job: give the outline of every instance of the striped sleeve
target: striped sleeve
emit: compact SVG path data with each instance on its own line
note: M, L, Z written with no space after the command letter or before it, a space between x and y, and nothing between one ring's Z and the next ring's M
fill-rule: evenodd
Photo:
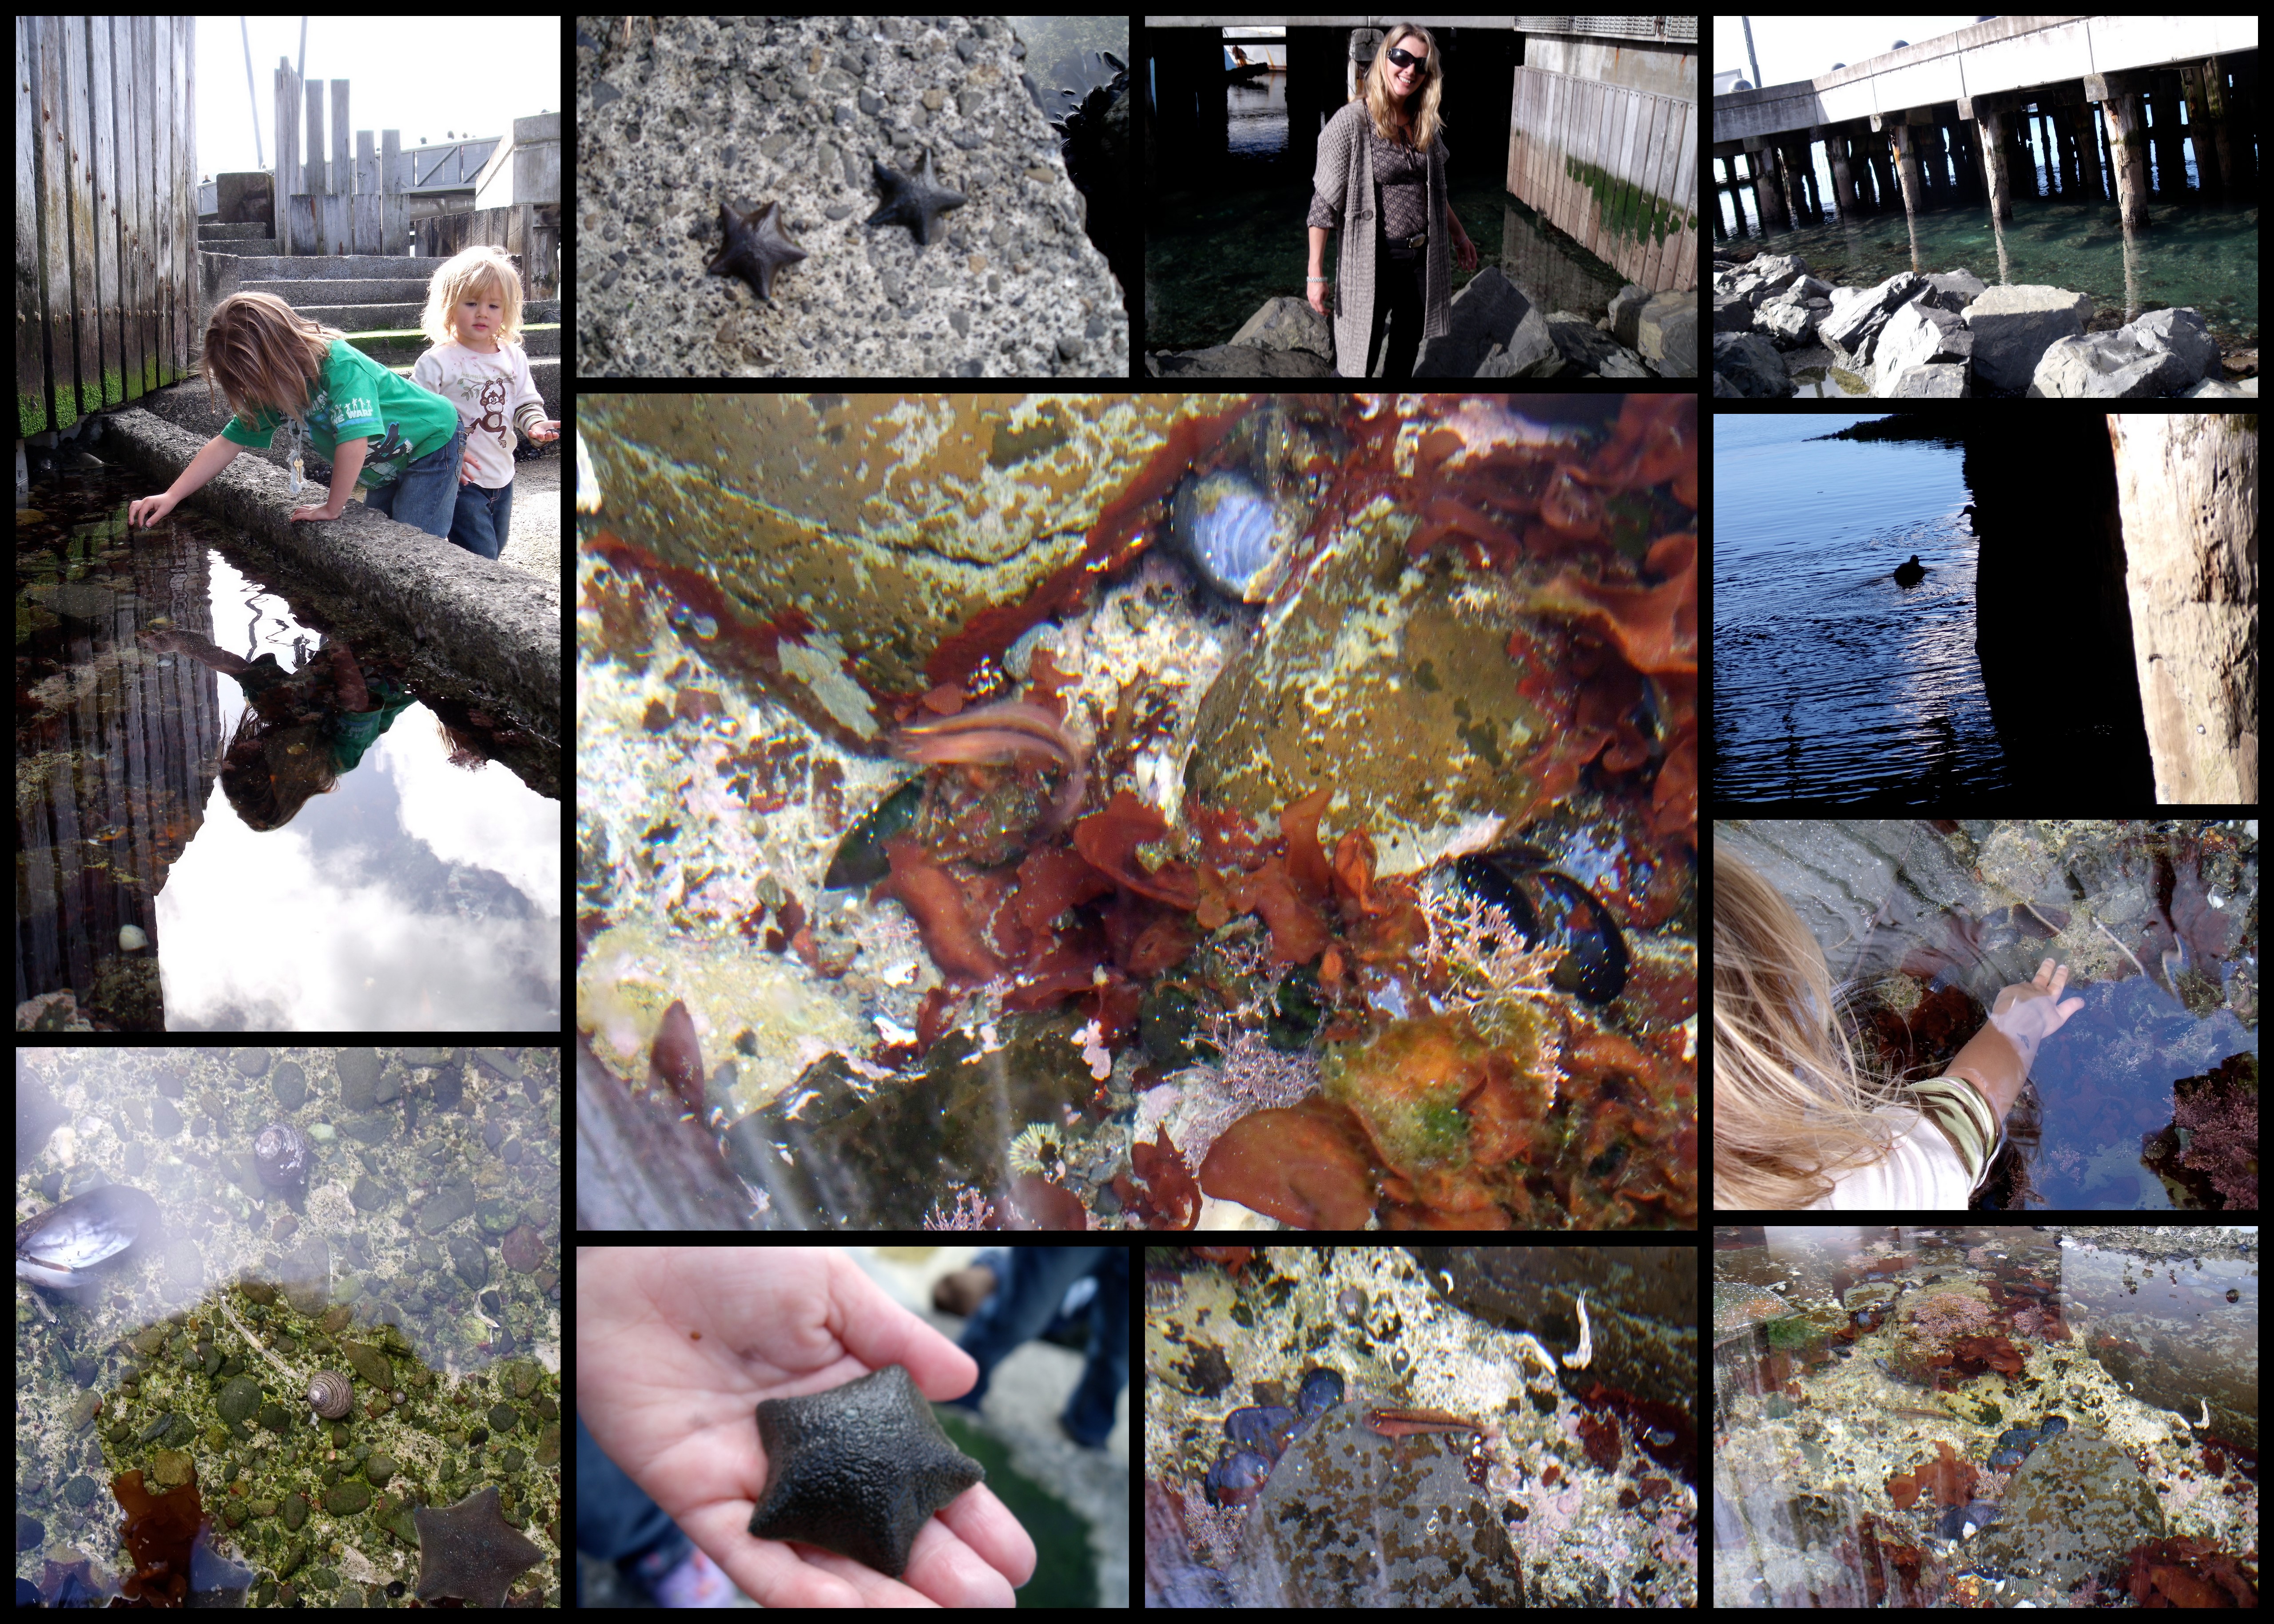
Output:
M1972 1184L1977 1187L1998 1147L2001 1130L1997 1113L1977 1088L1962 1079L1945 1077L1914 1084L1910 1092L1922 1112L1949 1136L1966 1166Z

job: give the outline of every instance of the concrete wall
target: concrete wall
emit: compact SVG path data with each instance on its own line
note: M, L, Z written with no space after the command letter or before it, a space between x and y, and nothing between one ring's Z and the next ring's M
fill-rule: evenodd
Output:
M350 614L379 620L415 647L413 673L470 697L486 694L531 729L557 745L561 736L561 629L553 607L523 574L396 522L357 502L335 521L294 523L287 474L258 455L242 455L188 503L240 529L247 546L268 554ZM105 455L139 467L164 489L207 440L139 408L110 415L102 447Z
M1716 146L1852 119L1886 116L1977 96L2080 80L2089 74L2104 74L2257 49L2258 29L2255 17L2003 17L1856 64L1814 79L1714 97L1711 139Z

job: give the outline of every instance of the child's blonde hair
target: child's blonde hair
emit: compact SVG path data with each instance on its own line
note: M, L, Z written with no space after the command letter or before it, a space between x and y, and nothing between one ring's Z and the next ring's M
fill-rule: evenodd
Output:
M1874 1111L1906 1102L1903 1086L1860 1064L1835 1005L1835 994L1820 946L1788 902L1743 861L1717 853L1711 857L1714 909L1712 964L1714 1071L1713 1155L1715 1208L1792 1209L1808 1207L1831 1192L1834 1177L1885 1158L1902 1124Z
M241 292L221 300L210 316L200 364L212 393L217 389L233 413L251 427L260 410L297 417L305 410L332 342L345 339L345 334L303 317L282 298L264 292Z
M443 263L431 278L429 297L421 318L421 330L430 343L438 345L460 342L452 321L456 305L464 301L493 295L504 308L497 339L501 345L520 343L523 302L522 282L508 256L493 246L478 245L463 250Z

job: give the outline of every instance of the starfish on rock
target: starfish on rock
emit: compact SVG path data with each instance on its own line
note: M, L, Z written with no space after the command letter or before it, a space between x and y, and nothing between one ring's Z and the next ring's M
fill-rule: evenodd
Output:
M905 1367L896 1364L821 1393L759 1402L756 1416L767 1464L767 1482L749 1523L749 1532L762 1538L797 1540L847 1556L895 1579L903 1576L915 1536L934 1514L984 1477L983 1470L950 1441Z
M781 223L779 203L763 204L747 215L738 215L728 205L720 206L720 225L725 243L719 254L708 267L708 274L741 277L760 298L771 302L771 284L776 271L809 256L787 237Z
M544 1559L543 1550L513 1528L502 1516L497 1486L488 1485L448 1508L419 1507L412 1512L420 1547L420 1574L416 1593L422 1602L451 1597L487 1607L501 1607L515 1579Z
M941 214L966 204L965 196L947 190L940 181L932 154L925 152L913 176L904 175L872 159L875 178L885 192L882 206L864 222L870 226L892 223L905 224L914 233L920 250L931 241Z

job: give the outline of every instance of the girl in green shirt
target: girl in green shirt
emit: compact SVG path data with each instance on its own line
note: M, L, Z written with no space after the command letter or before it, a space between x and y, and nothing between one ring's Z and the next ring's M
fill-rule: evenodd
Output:
M294 521L336 519L359 485L366 493L366 505L437 537L447 537L456 511L463 431L452 402L398 376L349 343L343 334L303 318L280 297L248 291L230 296L215 308L207 333L200 368L233 411L221 432L205 445L164 494L139 500L130 506L130 525L154 526L183 499L211 480L245 447L267 447L277 428L289 419L313 452L330 460L334 471L328 502L294 510Z

